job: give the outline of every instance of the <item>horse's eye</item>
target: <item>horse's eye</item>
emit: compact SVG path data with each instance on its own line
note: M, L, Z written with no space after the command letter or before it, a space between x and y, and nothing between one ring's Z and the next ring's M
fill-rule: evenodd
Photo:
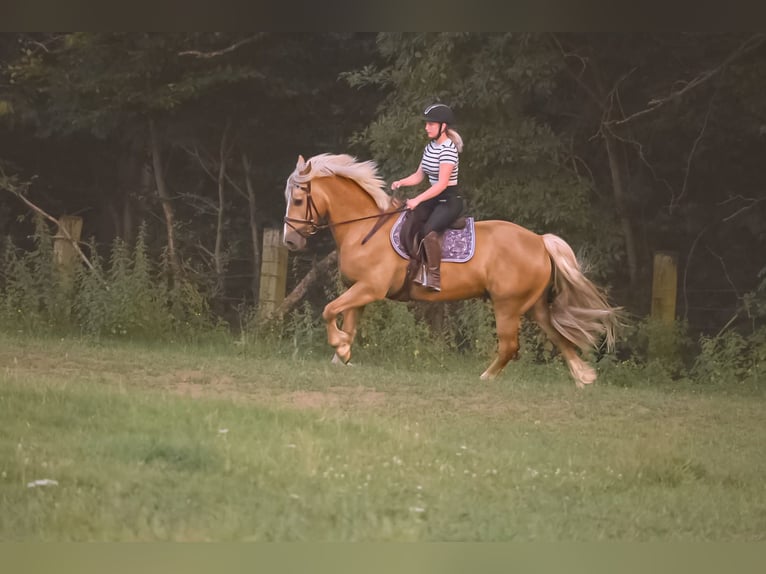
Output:
M294 205L297 206L301 206L303 202L303 199L294 199L293 202Z

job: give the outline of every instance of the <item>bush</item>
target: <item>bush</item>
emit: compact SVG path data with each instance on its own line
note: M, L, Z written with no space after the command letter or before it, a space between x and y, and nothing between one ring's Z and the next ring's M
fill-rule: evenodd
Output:
M92 270L81 265L71 276L63 274L53 260L52 238L44 223L38 219L34 238L35 248L20 254L9 240L3 263L4 282L0 287L0 319L5 327L21 333L74 334L96 338L105 337L156 340L175 338L197 339L201 336L219 336L223 328L209 310L205 297L189 282L179 279L171 290L162 270L156 271L148 256L143 226L132 251L120 238L112 243L108 269L93 244L89 247Z
M743 336L742 331L729 330L712 337L702 336L699 341L700 350L694 362L692 371L694 378L700 382L724 384L761 383L766 359L766 327L762 324L766 316L766 267L759 274L760 282L755 291L745 294L742 299L742 305L734 319L747 317L752 328L752 333ZM747 329L742 325L741 330Z
M261 309L254 307L245 312L240 338L240 343L247 352L257 355L298 358L307 358L327 353L331 350L326 341L326 329L320 315L306 300L282 318L276 317L264 317Z
M647 317L628 326L618 346L618 354L623 361L627 360L637 365L651 368L653 373L660 375L664 373L668 379L677 379L686 376L693 354L693 342L688 332L688 325L682 321L678 321L668 324L651 317Z
M486 359L490 357L495 353L497 346L495 322L492 306L489 301L478 299L473 299L447 304L445 313L443 329L444 342L451 352L470 353L475 356Z
M745 337L734 331L728 331L716 337L700 337L700 344L701 350L694 363L692 371L694 379L700 382L728 385L746 383L760 383L762 379L766 357L766 327L762 327L749 337Z
M70 307L68 299L71 295L70 283L60 274L53 261L53 240L41 218L37 218L33 250L20 254L9 239L7 245L3 262L4 283L0 292L0 318L7 327L19 333L32 334L42 332L51 332L58 333L66 330L70 320Z
M357 347L360 357L371 358L376 361L391 362L412 366L429 364L441 362L445 350L438 340L433 337L426 323L416 317L409 305L384 299L367 305L358 324Z

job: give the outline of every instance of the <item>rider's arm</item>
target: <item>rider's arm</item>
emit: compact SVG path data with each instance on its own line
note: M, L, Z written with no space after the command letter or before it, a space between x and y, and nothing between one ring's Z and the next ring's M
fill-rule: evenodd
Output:
M451 175L454 168L454 163L444 162L439 165L439 177L438 181L420 194L413 198L407 201L407 207L413 209L421 203L437 196L441 193L448 187Z
M396 190L402 187L406 187L416 185L422 182L424 178L424 173L422 169L422 163L415 172L408 176L402 179L393 182L391 186L391 190Z

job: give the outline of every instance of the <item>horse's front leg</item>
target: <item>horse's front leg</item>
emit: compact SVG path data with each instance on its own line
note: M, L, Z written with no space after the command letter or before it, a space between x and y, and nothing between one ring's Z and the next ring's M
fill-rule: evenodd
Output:
M374 287L361 283L356 283L337 298L326 305L323 312L323 318L326 323L329 344L336 349L336 355L343 363L347 363L351 357L351 346L356 333L358 318L362 307L371 302L383 298L385 293L380 294ZM337 326L337 317L342 314L344 318L342 330Z
M364 308L365 307L354 307L346 310L342 315L342 331L349 335L350 339L348 343L349 348L348 359L345 361L340 358L337 351L333 357L332 362L346 364L350 358L350 349L353 345L357 332L358 327Z

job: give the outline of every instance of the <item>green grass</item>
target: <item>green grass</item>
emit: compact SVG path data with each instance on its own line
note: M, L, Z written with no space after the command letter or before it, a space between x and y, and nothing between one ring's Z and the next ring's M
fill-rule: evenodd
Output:
M0 540L86 541L203 540L313 541L700 540L764 540L766 533L764 392L757 388L729 388L646 380L614 367L594 386L579 392L560 363L545 366L513 365L493 384L478 381L484 364L459 359L435 372L372 364L343 368L318 360L252 358L233 348L154 348L132 344L91 346L78 341L22 340L0 337ZM57 480L57 486L27 487L28 482L45 478Z

